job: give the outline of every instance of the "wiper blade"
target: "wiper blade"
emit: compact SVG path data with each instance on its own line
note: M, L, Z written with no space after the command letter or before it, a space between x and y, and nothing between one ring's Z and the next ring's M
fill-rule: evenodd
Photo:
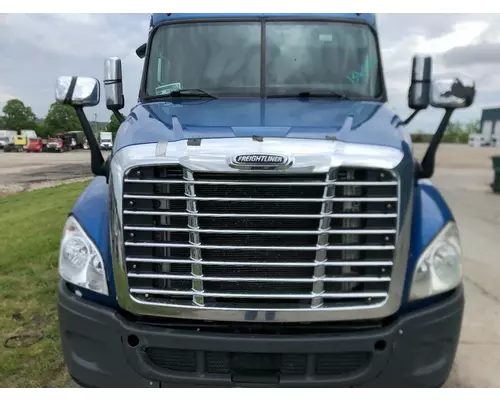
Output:
M182 89L180 90L176 90L171 92L166 96L177 97L208 97L214 99L216 99L216 97L207 92L200 89Z
M306 91L298 93L299 98L300 97L330 97L339 98L347 100L351 99L346 95L342 93L334 91L328 91L316 91L318 92L310 91Z
M329 91L305 91L291 94L291 93L271 95L267 96L270 98L291 97L308 98L315 97L319 97L338 98L346 100L352 100L347 95L339 92L333 91L327 90Z

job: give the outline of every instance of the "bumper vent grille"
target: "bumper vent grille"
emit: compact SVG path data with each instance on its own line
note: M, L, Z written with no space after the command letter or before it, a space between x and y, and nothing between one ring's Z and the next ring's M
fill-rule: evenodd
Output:
M322 354L262 353L237 353L213 351L199 351L163 348L149 347L145 353L150 362L156 366L165 370L186 373L194 373L214 375L222 375L257 372L261 374L268 373L274 373L284 377L313 376L348 376L367 366L371 362L372 354L367 352L326 353Z

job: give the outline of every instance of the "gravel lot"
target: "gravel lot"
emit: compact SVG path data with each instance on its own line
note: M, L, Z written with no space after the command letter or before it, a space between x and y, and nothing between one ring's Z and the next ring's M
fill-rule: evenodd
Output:
M76 150L66 153L6 153L0 150L0 193L8 193L34 189L48 186L56 184L62 181L76 181L91 178L90 163L90 152L83 150Z
M454 369L446 386L450 387L500 387L500 285L500 263L500 195L493 194L489 185L493 178L491 155L500 155L500 149L475 148L459 145L441 145L437 158L438 167L432 180L441 191L456 217L460 229L463 254L463 262L466 297L466 307L460 344ZM425 150L425 146L417 146L420 154Z
M452 209L458 221L461 231L463 252L466 295L466 309L461 340L454 369L446 387L500 387L500 284L500 217L500 195L493 195L489 186L492 180L491 155L496 154L500 155L500 149L472 148L464 145L442 144L437 156L437 167L432 181L439 187ZM90 176L90 153L82 150L61 154L24 154L0 153L0 191L26 190L55 181L70 179L80 179ZM415 144L416 154L422 155L427 145Z

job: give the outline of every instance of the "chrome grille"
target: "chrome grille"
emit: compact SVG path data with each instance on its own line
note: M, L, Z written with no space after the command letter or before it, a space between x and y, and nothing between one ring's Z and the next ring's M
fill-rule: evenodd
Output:
M360 307L373 307L384 303L389 293L397 232L398 208L398 181L391 171L371 168L336 168L324 174L270 173L201 173L177 166L142 166L128 170L123 183L123 215L126 268L130 293L137 301L175 306L201 308L288 309Z

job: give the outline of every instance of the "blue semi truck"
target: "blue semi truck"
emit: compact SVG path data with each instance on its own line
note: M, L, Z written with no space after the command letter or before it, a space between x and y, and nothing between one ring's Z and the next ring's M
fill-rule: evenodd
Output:
M56 101L74 106L87 138L94 177L69 213L60 244L58 304L62 348L70 375L83 387L275 386L360 387L441 387L448 378L459 340L464 304L459 235L452 211L429 179L433 175L437 148L454 109L469 107L475 98L475 84L462 79L433 79L431 57L414 56L407 104L414 112L404 121L389 108L375 16L370 14L152 14L148 40L135 51L144 63L138 101L125 118L120 112L124 105L121 60L113 56L105 61L104 89L107 107L121 122L111 154L104 160L83 108L99 104L101 83L92 77L62 76L56 81ZM417 159L405 127L417 113L429 107L443 108L443 117L423 158Z

